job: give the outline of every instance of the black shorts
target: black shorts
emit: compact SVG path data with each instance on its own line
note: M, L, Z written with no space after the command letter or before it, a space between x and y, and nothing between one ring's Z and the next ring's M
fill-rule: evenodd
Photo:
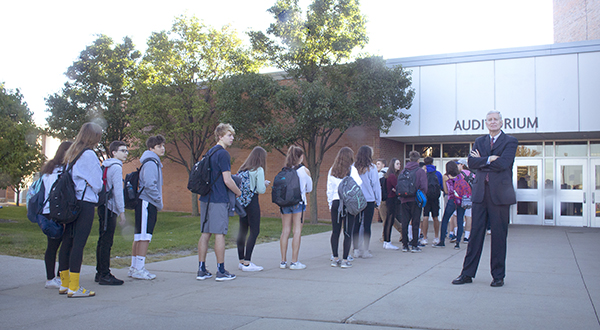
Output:
M423 217L428 217L431 212L431 216L435 218L439 216L440 205L439 204L439 198L434 200L428 199L426 204L423 209Z
M139 200L135 210L135 226L134 241L151 241L153 233L153 231L157 221L157 208L152 204L144 200Z

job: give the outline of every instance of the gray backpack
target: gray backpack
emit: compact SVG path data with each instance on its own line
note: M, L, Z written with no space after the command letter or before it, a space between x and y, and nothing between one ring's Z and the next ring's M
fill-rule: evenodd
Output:
M366 208L367 202L363 192L361 188L352 177L348 176L343 178L338 187L338 192L340 199L339 209L338 214L343 214L344 206L348 213L355 216L359 213Z

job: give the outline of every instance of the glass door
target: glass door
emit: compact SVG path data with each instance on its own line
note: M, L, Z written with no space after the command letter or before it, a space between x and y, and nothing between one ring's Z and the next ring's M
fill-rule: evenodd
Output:
M587 178L587 159L557 159L555 213L558 226L575 226L580 227L588 225L587 216L588 212L588 195L587 193L589 180Z
M600 227L600 159L591 159L591 199L589 204L590 208L590 218L589 216L590 221L589 226L592 227Z
M518 224L543 225L543 202L542 168L542 159L516 158L513 169L513 183L516 190L517 204L512 209L512 223Z

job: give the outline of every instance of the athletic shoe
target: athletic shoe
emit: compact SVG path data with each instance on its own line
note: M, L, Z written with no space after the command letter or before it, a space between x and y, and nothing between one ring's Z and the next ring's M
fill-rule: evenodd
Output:
M353 257L356 258L360 258L362 255L361 251L358 249L354 249L354 253Z
M283 261L280 263L280 269L286 269L287 267L287 262Z
M331 266L333 267L337 267L341 266L341 260L337 259L339 260L334 260L331 262Z
M367 259L367 258L371 258L374 256L369 252L371 251L367 250L362 253L362 258Z
M423 247L424 246L428 244L428 240L425 238L424 238L420 240L420 245L421 243Z
M383 248L389 250L397 250L400 248L396 246L395 246L389 242L384 242L383 244Z
M59 277L56 277L51 280L46 281L45 288L52 289L59 289L61 286L61 281Z
M262 271L263 269L263 267L255 265L251 261L248 266L244 266L242 267L242 271L249 272L255 272Z
M96 296L95 295L95 293L96 292L87 290L80 286L77 291L73 291L69 289L67 294L68 298L88 297Z
M433 248L440 247L445 247L445 243L441 242L436 243L438 244L433 244L432 246Z
M409 252L409 250L410 250L408 246L403 246L402 248L402 252Z
M124 281L116 278L113 274L109 273L109 274L102 276L100 276L99 281L98 280L99 285L121 285L125 282Z
M69 290L68 287L63 287L62 284L59 288L59 293L60 295L67 294Z
M335 260L335 256L334 258L333 254L331 254L330 258L330 262L331 261Z
M464 243L468 243L469 242L469 238L466 238L466 236L463 240Z
M238 269L241 270L243 270L241 269L245 266L244 265L243 263L239 263L238 265Z
M213 277L212 276L212 275L208 270L204 271L203 272L200 268L197 273L197 280L202 280Z
M347 258L348 261L353 261L354 259L354 258L350 253Z
M433 241L433 245L437 244L441 241L440 240L439 238L435 238Z
M460 248L460 243L458 242L457 241L454 247L455 250L459 250Z
M294 263L291 263L289 268L292 270L301 270L306 268L306 265L302 264L302 263L298 261Z
M129 267L129 268L127 276L129 277L133 277L133 273L134 274L136 269L133 267Z
M352 264L348 261L344 262L342 262L341 267L342 268L351 268L352 266Z
M133 278L138 279L148 280L152 280L156 278L156 275L149 273L149 271L147 269L143 268L140 270L136 270L132 276Z
M455 243L457 240L457 238L453 236L450 240L450 243Z
M417 246L416 247L414 246L412 247L411 248L411 252L414 253L418 253L422 252L421 248Z
M222 272L217 271L216 280L217 281L225 281L232 280L236 278L236 275L232 274L225 270L226 271Z

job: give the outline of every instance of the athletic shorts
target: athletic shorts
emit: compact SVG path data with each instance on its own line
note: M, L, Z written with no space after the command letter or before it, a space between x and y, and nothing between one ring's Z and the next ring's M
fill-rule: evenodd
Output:
M427 202L424 208L423 209L423 217L428 217L430 213L433 218L438 217L439 215L440 206L439 203L439 199L434 199L436 200L427 200Z
M229 218L229 214L228 207L229 203L208 203L200 201L201 225L201 233L221 234L226 235L228 231ZM208 212L206 211L208 206Z
M304 212L306 209L306 207L304 203L300 203L292 206L288 206L282 207L280 209L281 214L292 214Z
M156 224L157 220L157 208L152 204L144 200L139 200L136 206L135 211L135 228L134 241L151 241L154 228Z

